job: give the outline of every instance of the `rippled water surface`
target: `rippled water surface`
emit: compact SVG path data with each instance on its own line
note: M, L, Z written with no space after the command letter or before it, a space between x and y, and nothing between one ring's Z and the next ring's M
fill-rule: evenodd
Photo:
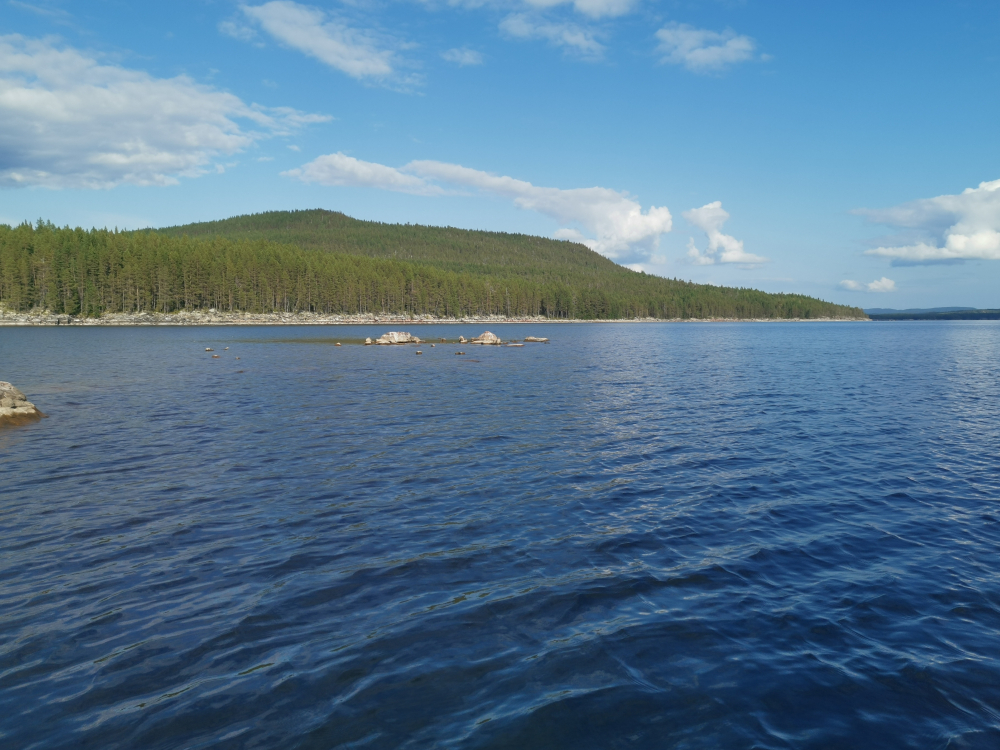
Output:
M509 348L438 346L365 347L352 343L388 328L0 328L0 378L17 384L51 418L0 434L0 747L13 748L997 748L1000 735L1000 324L989 322L917 323L707 324L490 326L501 337L550 336L552 344ZM478 335L481 326L411 327L423 338Z

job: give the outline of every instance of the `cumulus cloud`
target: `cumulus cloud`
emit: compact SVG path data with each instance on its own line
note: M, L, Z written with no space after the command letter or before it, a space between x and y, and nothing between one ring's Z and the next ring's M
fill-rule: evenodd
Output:
M867 217L873 223L887 225L914 232L920 240L892 246L882 246L866 251L866 254L890 258L894 265L952 262L977 259L986 260L1000 260L1000 179L990 182L982 182L977 188L969 188L957 195L946 195L915 201L891 208L878 210L862 209L856 212Z
M844 280L840 282L840 286L844 289L852 291L863 291L883 293L896 291L896 286L894 281L886 277L884 277L866 284L860 283L853 280Z
M717 263L731 263L753 265L767 262L767 258L748 253L744 249L744 242L722 232L721 228L731 215L722 208L721 201L715 201L699 208L683 212L683 216L686 220L706 233L709 243L704 253L698 250L693 237L688 242L688 259L696 265L709 265Z
M696 73L718 72L728 66L754 59L756 42L748 36L740 35L729 29L721 32L695 28L686 24L671 23L656 32L656 36L659 40L658 51L662 55L661 62L680 65Z
M241 5L242 12L269 34L283 43L357 79L386 79L394 73L394 51L379 48L377 41L368 33L351 28L339 21L331 18L321 9L286 0L274 0L259 6Z
M645 213L637 201L626 193L600 187L568 189L535 186L528 182L448 163L433 161L413 161L400 169L358 160L339 153L320 157L306 165L282 174L305 181L329 185L355 185L423 195L439 195L458 188L467 188L510 199L519 208L539 212L554 219L562 225L556 237L580 242L610 258L646 257L656 249L661 235L670 231L673 220L667 207L650 207Z
M597 41L592 32L571 23L551 22L532 15L514 13L501 20L500 30L512 38L528 40L544 40L569 52L588 58L596 59L603 55L604 46Z
M461 67L470 66L482 65L484 61L483 55L480 52L466 48L456 48L445 51L441 55L442 58L449 62L455 63Z
M174 184L179 176L200 175L217 155L238 153L268 135L289 133L303 125L331 119L286 108L269 108L246 104L236 96L198 83L184 76L162 79L115 65L103 65L94 58L48 39L34 40L17 35L0 36L0 184L7 187L39 185L56 188L108 188L123 183L139 185ZM241 121L259 129L246 130Z

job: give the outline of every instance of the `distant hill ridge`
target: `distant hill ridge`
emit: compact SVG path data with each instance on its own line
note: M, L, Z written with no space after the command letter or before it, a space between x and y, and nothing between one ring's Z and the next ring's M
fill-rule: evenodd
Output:
M339 212L320 209L292 211L279 211L237 216L228 219L157 229L160 234L197 238L218 237L268 241L294 245L306 249L428 264L458 272L534 274L539 272L559 275L567 273L592 275L626 269L581 244L527 235L405 224L389 224L355 219Z
M314 210L266 213L176 227L129 232L59 228L47 222L0 227L0 306L12 311L45 310L73 316L211 309L238 312L312 312L326 315L385 314L455 318L471 316L542 317L561 319L706 319L866 318L864 311L796 294L775 294L666 279L627 269L579 244L524 235L358 221L335 211Z
M936 308L914 308L904 309L882 308L867 308L863 311L870 315L917 314L922 314L943 313L973 311L977 309L972 307L938 307Z
M888 321L921 320L929 321L938 320L942 321L953 320L1000 320L1000 310L990 309L962 308L944 308L938 309L884 312L870 312L870 316L873 320Z
M308 250L413 264L413 268L431 268L478 280L502 293L501 304L489 297L475 303L485 312L493 309L499 314L542 314L551 317L608 318L656 317L663 318L809 318L828 317L865 319L864 311L796 294L771 294L753 290L702 285L639 273L619 265L581 244L527 235L404 224L389 224L358 220L338 212L316 209L286 212L269 212L154 230L167 236L286 243ZM508 305L509 287L516 282L520 290L525 284L535 287L528 297L513 305Z

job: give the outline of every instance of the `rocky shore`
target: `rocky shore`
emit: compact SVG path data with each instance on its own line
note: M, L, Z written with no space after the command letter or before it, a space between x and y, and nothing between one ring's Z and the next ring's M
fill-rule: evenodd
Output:
M0 381L0 426L21 424L37 420L45 416L34 404L28 401L24 393L7 381Z
M409 325L430 324L515 323L574 323L669 322L790 322L853 321L858 319L840 318L797 319L733 319L729 318L673 319L638 318L609 320L557 319L540 316L527 317L473 316L460 318L423 315L362 314L356 315L328 315L308 312L288 313L248 313L211 310L182 311L173 313L109 313L97 318L78 317L44 311L14 312L0 308L0 326L194 326L217 325L351 325L404 323Z

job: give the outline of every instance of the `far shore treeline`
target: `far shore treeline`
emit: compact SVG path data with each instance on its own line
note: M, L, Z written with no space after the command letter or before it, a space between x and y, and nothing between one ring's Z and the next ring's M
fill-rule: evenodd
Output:
M170 312L213 308L224 311L279 312L427 314L448 317L491 315L594 319L635 318L865 318L864 311L803 296L703 285L651 276L629 270L578 244L527 236L358 221L332 211L278 212L158 231L119 231L60 228L40 220L36 225L0 226L0 306L12 311L47 309L59 314L86 316L123 312Z

